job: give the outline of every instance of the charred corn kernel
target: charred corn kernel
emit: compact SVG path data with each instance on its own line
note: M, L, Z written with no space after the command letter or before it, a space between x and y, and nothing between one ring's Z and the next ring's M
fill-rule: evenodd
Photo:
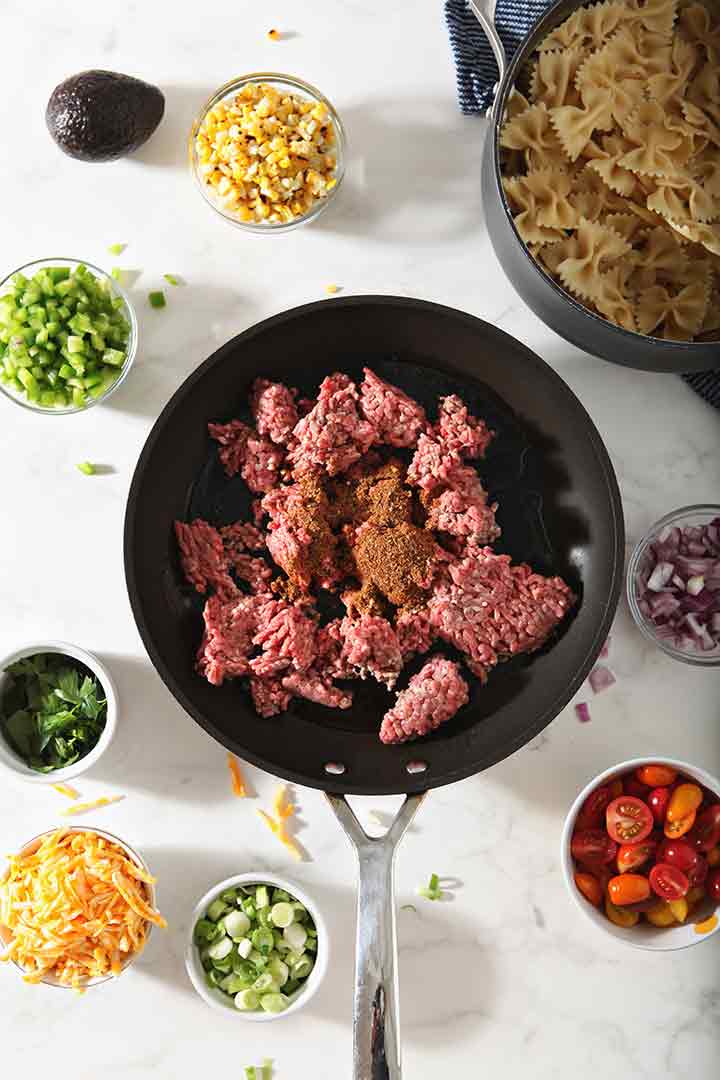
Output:
M337 186L336 134L326 105L291 93L286 94L267 83L248 83L232 98L220 103L207 113L195 137L197 168L203 183L213 189L223 208L241 221L283 223L304 215Z
M676 920L681 923L686 919L689 909L687 901L685 897L674 900L668 901L669 906Z
M691 911L705 898L705 889L701 886L694 886L687 892L685 899L687 903L689 911Z
M662 901L657 905L644 913L647 920L653 925L660 928L668 927L675 923L675 916L668 902Z
M611 922L622 928L630 928L636 925L639 919L639 912L627 910L613 904L608 897L605 897L605 905L606 915Z
M281 33L276 29L274 28L269 30L267 35L270 40L277 41L281 39Z

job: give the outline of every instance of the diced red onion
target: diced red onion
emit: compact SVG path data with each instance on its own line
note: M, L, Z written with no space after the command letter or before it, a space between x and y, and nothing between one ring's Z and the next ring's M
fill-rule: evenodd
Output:
M586 702L581 702L575 705L575 712L579 722L584 723L591 721L589 706Z
M598 663L591 672L588 680L595 695L608 689L617 682L611 671L604 665Z
M667 529L648 545L647 555L636 579L638 607L643 616L651 622L658 638L681 650L707 652L720 648L720 517L706 525Z

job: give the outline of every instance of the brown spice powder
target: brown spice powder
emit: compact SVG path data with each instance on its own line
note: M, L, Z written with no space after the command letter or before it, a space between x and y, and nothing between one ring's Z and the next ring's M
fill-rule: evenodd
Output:
M431 534L408 522L390 528L383 528L367 522L360 531L354 550L355 558L361 582L372 582L389 601L400 608L412 608L423 603L428 586L429 573L435 557L435 541Z

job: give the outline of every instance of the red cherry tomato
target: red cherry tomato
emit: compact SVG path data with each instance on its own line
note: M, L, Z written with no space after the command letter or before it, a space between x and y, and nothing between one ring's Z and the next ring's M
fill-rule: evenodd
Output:
M707 894L714 900L720 901L720 867L712 871L708 877L706 885Z
M593 874L581 871L577 871L574 876L575 883L578 889L587 900L598 908L602 902L603 890L599 881Z
M683 836L693 828L696 820L696 812L692 811L685 817L672 821L666 819L664 826L664 832L665 836L671 839L676 839Z
M678 776L677 770L667 765L655 764L651 764L640 767L636 771L636 776L639 781L649 787L654 788L662 786L668 786L674 783Z
M615 841L621 844L636 844L644 840L652 830L654 822L653 816L648 806L640 799L633 796L623 795L609 803L606 812L606 821L608 834Z
M706 878L708 869L707 861L693 846L686 837L678 839L667 839L663 841L657 853L658 862L669 864L681 870L688 878L691 887L702 884Z
M578 814L575 829L579 830L600 828L603 823L605 811L613 797L610 785L602 785L591 792L584 802Z
M615 858L617 851L617 845L602 829L586 829L576 831L572 837L571 846L571 853L576 860L588 864L596 863L600 865L609 863Z
M630 775L624 782L624 793L640 799L647 802L648 792L649 790L647 786L638 781L634 775Z
M669 788L665 787L657 787L650 792L646 800L653 814L656 823L660 825L664 824L667 807L669 803L671 793Z
M647 900L650 895L650 885L648 880L645 876L638 874L624 873L610 879L608 886L608 894L611 902L617 906L623 906L627 904L634 904Z
M660 898L667 900L675 900L684 897L687 893L690 887L689 879L680 869L667 863L657 863L650 869L649 882L652 889Z
M699 785L692 783L682 783L673 789L665 818L669 822L675 822L686 818L692 813L696 813L703 800L703 792Z
M621 778L617 778L610 782L608 786L609 786L611 793L611 798L616 798L624 792L624 783Z
M698 851L707 852L720 844L720 804L715 804L702 811L698 816L691 832L688 836L688 841L694 844Z
M636 844L625 844L620 847L617 854L617 866L621 874L636 869L655 857L658 847L658 840L649 836L647 839Z

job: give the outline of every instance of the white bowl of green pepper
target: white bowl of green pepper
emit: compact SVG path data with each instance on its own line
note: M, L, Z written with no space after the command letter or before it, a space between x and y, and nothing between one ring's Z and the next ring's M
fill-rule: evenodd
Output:
M272 874L243 873L229 878L210 889L201 899L193 911L185 956L187 972L199 995L213 1008L234 1013L251 1022L266 1022L290 1015L307 1005L319 987L328 967L328 937L326 925L314 901L294 883Z
M63 415L83 411L104 401L117 390L128 374L136 354L138 334L137 320L128 296L113 277L91 263L60 257L32 261L8 274L0 283L0 392L16 404L36 412Z

